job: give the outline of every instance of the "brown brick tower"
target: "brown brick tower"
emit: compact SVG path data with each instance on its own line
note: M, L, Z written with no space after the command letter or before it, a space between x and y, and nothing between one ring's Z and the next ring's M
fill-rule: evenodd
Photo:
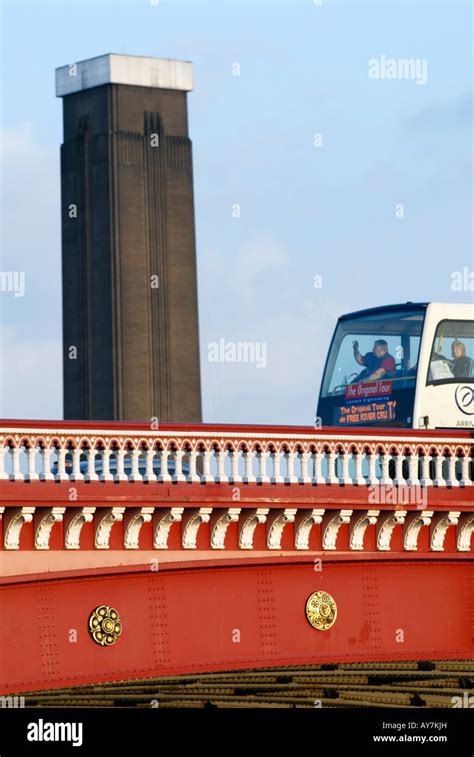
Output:
M56 95L63 98L64 140L61 150L64 389L64 419L119 420L201 421L201 403L192 158L192 145L188 136L187 93L193 89L192 65L186 62L110 54L56 69Z

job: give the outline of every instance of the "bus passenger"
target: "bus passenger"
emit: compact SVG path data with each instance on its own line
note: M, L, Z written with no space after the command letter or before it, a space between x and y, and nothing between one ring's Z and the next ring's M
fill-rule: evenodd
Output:
M453 365L452 369L455 378L469 378L471 375L472 359L466 355L466 351L465 344L458 340L454 340L451 346L451 350L453 359Z
M353 343L354 358L359 365L365 366L364 370L356 377L355 382L366 382L378 380L384 376L389 378L394 375L396 368L396 364L394 358L388 351L388 344L384 339L375 340L372 351L362 356L359 351L357 339Z

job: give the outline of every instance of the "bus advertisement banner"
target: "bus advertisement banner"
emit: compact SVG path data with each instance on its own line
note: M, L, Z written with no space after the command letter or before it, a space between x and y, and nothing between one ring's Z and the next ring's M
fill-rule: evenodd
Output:
M392 394L392 382L389 380L380 380L372 382L348 384L346 387L345 396L348 402L354 401L361 399L375 398L388 396Z
M373 382L350 384L346 387L345 397L346 403L335 408L334 424L339 425L351 425L373 423L385 423L396 419L396 400L392 399L392 382L380 380Z

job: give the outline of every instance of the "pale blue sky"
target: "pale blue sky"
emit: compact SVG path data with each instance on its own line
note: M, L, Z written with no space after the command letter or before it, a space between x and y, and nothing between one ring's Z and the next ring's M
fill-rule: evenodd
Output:
M468 2L332 2L216 2L212 3L168 1L27 3L3 1L1 109L2 145L2 271L26 271L26 291L22 299L2 292L0 417L61 418L62 412L59 187L59 147L62 136L61 102L54 94L54 68L108 52L187 59L195 64L195 90L188 98L194 160L204 420L224 422L311 423L328 343L338 314L364 307L402 301L470 301L474 294L451 291L451 273L473 265L472 200L472 7ZM219 339L266 342L268 366L208 363L207 344ZM380 56L427 59L429 81L422 87L412 80L370 80L367 61ZM405 218L395 218L396 203L404 204ZM241 205L241 219L231 218L234 203ZM314 289L314 276L323 275L322 289ZM323 134L321 148L312 144L316 132ZM240 63L241 76L232 76L233 63Z

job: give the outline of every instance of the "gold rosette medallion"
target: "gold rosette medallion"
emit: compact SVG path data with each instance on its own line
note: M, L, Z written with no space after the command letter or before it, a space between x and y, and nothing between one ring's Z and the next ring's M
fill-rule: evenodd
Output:
M312 627L318 630L325 631L331 628L335 623L337 616L337 606L332 596L326 592L322 591L318 591L313 593L308 597L305 608L306 616L308 621Z
M94 609L89 618L89 631L94 641L101 646L109 646L114 644L122 633L122 625L117 611L109 606L103 605Z

